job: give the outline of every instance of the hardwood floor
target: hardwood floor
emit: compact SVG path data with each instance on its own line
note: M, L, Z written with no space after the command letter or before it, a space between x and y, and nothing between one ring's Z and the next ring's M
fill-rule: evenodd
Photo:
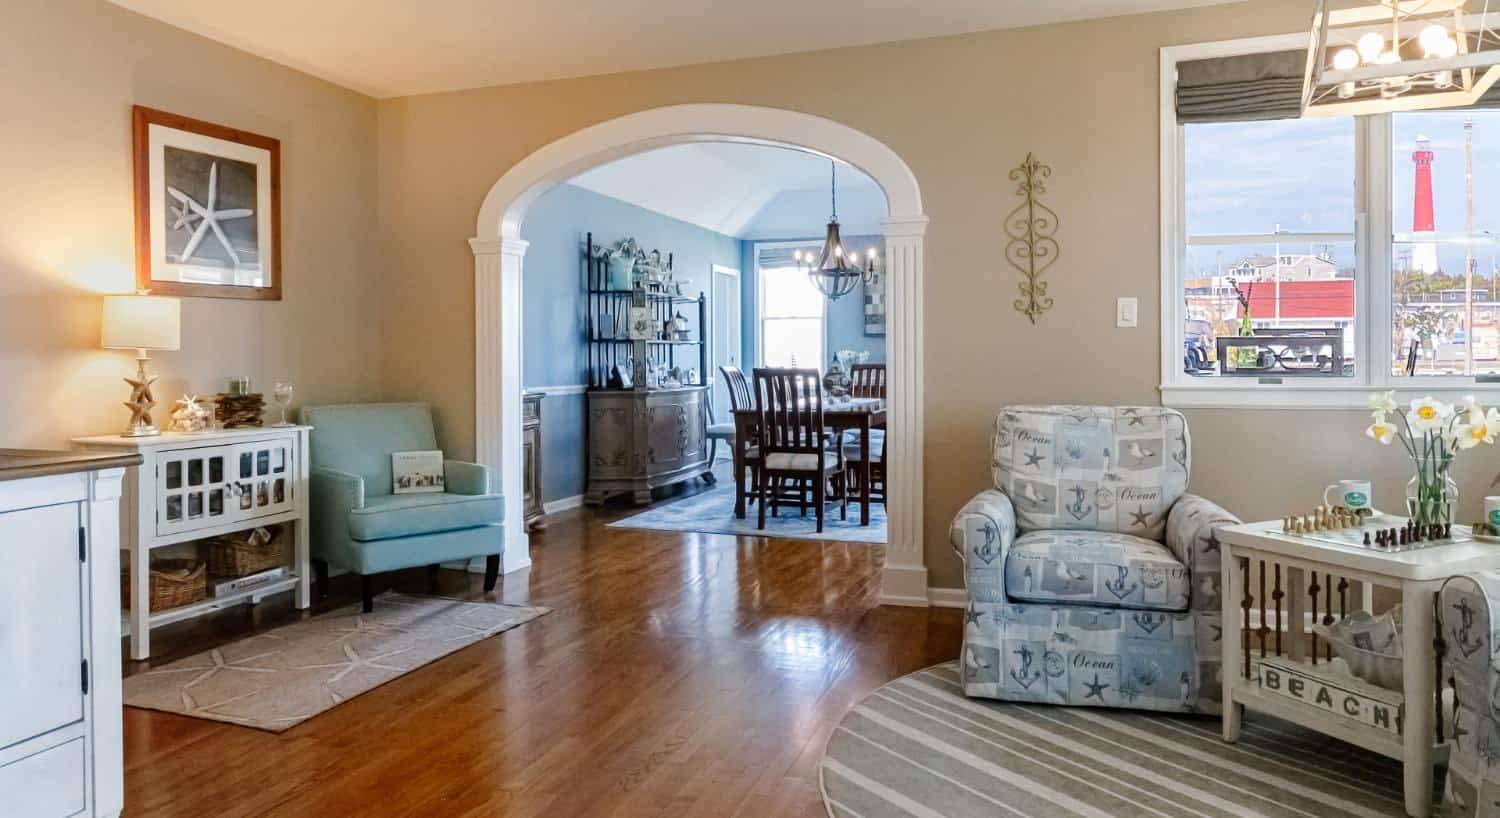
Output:
M604 523L633 509L557 514L546 532L532 536L532 568L504 577L492 600L548 606L552 614L448 656L278 735L209 721L126 708L126 816L683 816L824 816L816 770L829 733L850 704L888 679L958 655L962 616L955 610L876 607L883 547L605 528ZM284 598L155 632L156 665L299 617ZM439 591L445 595L484 599L479 576L442 570ZM339 576L330 598L312 612L358 602L358 584ZM382 579L412 593L427 590L427 572L419 569ZM127 675L150 665L127 662Z

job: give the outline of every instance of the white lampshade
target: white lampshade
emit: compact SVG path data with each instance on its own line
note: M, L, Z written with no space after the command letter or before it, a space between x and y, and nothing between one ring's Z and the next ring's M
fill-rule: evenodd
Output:
M145 295L111 295L104 298L101 346L108 348L167 350L178 350L180 346L180 303L177 298Z

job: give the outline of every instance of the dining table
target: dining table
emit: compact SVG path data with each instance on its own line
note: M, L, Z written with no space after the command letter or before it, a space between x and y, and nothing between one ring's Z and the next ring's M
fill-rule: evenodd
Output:
M823 406L824 424L838 437L848 430L857 432L860 455L859 466L861 494L857 501L861 504L860 525L870 525L871 466L870 461L871 429L885 429L886 419L886 401L882 398L851 398L846 400L828 399ZM758 438L759 414L755 407L734 410L735 434L733 449L733 460L735 475L735 518L745 519L745 477L746 453L749 442Z

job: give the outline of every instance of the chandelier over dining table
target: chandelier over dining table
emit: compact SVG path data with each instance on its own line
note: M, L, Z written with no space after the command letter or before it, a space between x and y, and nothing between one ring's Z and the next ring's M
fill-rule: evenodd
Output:
M859 253L846 250L842 243L837 215L837 162L833 161L831 175L831 217L826 229L825 243L817 256L799 250L793 255L799 270L803 270L816 288L832 301L850 292L861 282L868 284L874 280L877 253L874 248L869 249L864 266L860 266Z
M1303 86L1302 112L1304 116L1342 116L1474 105L1500 78L1500 36L1488 0L1317 0Z

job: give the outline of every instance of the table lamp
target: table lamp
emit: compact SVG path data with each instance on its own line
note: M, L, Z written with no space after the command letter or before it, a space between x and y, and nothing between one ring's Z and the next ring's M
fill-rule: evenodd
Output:
M158 435L159 431L152 421L151 410L155 404L150 386L157 378L147 374L148 350L178 350L180 346L180 301L176 298L138 294L106 296L104 300L101 344L104 348L137 350L138 371L134 378L124 378L132 387L131 397L124 405L131 410L130 424L121 436L133 437Z

